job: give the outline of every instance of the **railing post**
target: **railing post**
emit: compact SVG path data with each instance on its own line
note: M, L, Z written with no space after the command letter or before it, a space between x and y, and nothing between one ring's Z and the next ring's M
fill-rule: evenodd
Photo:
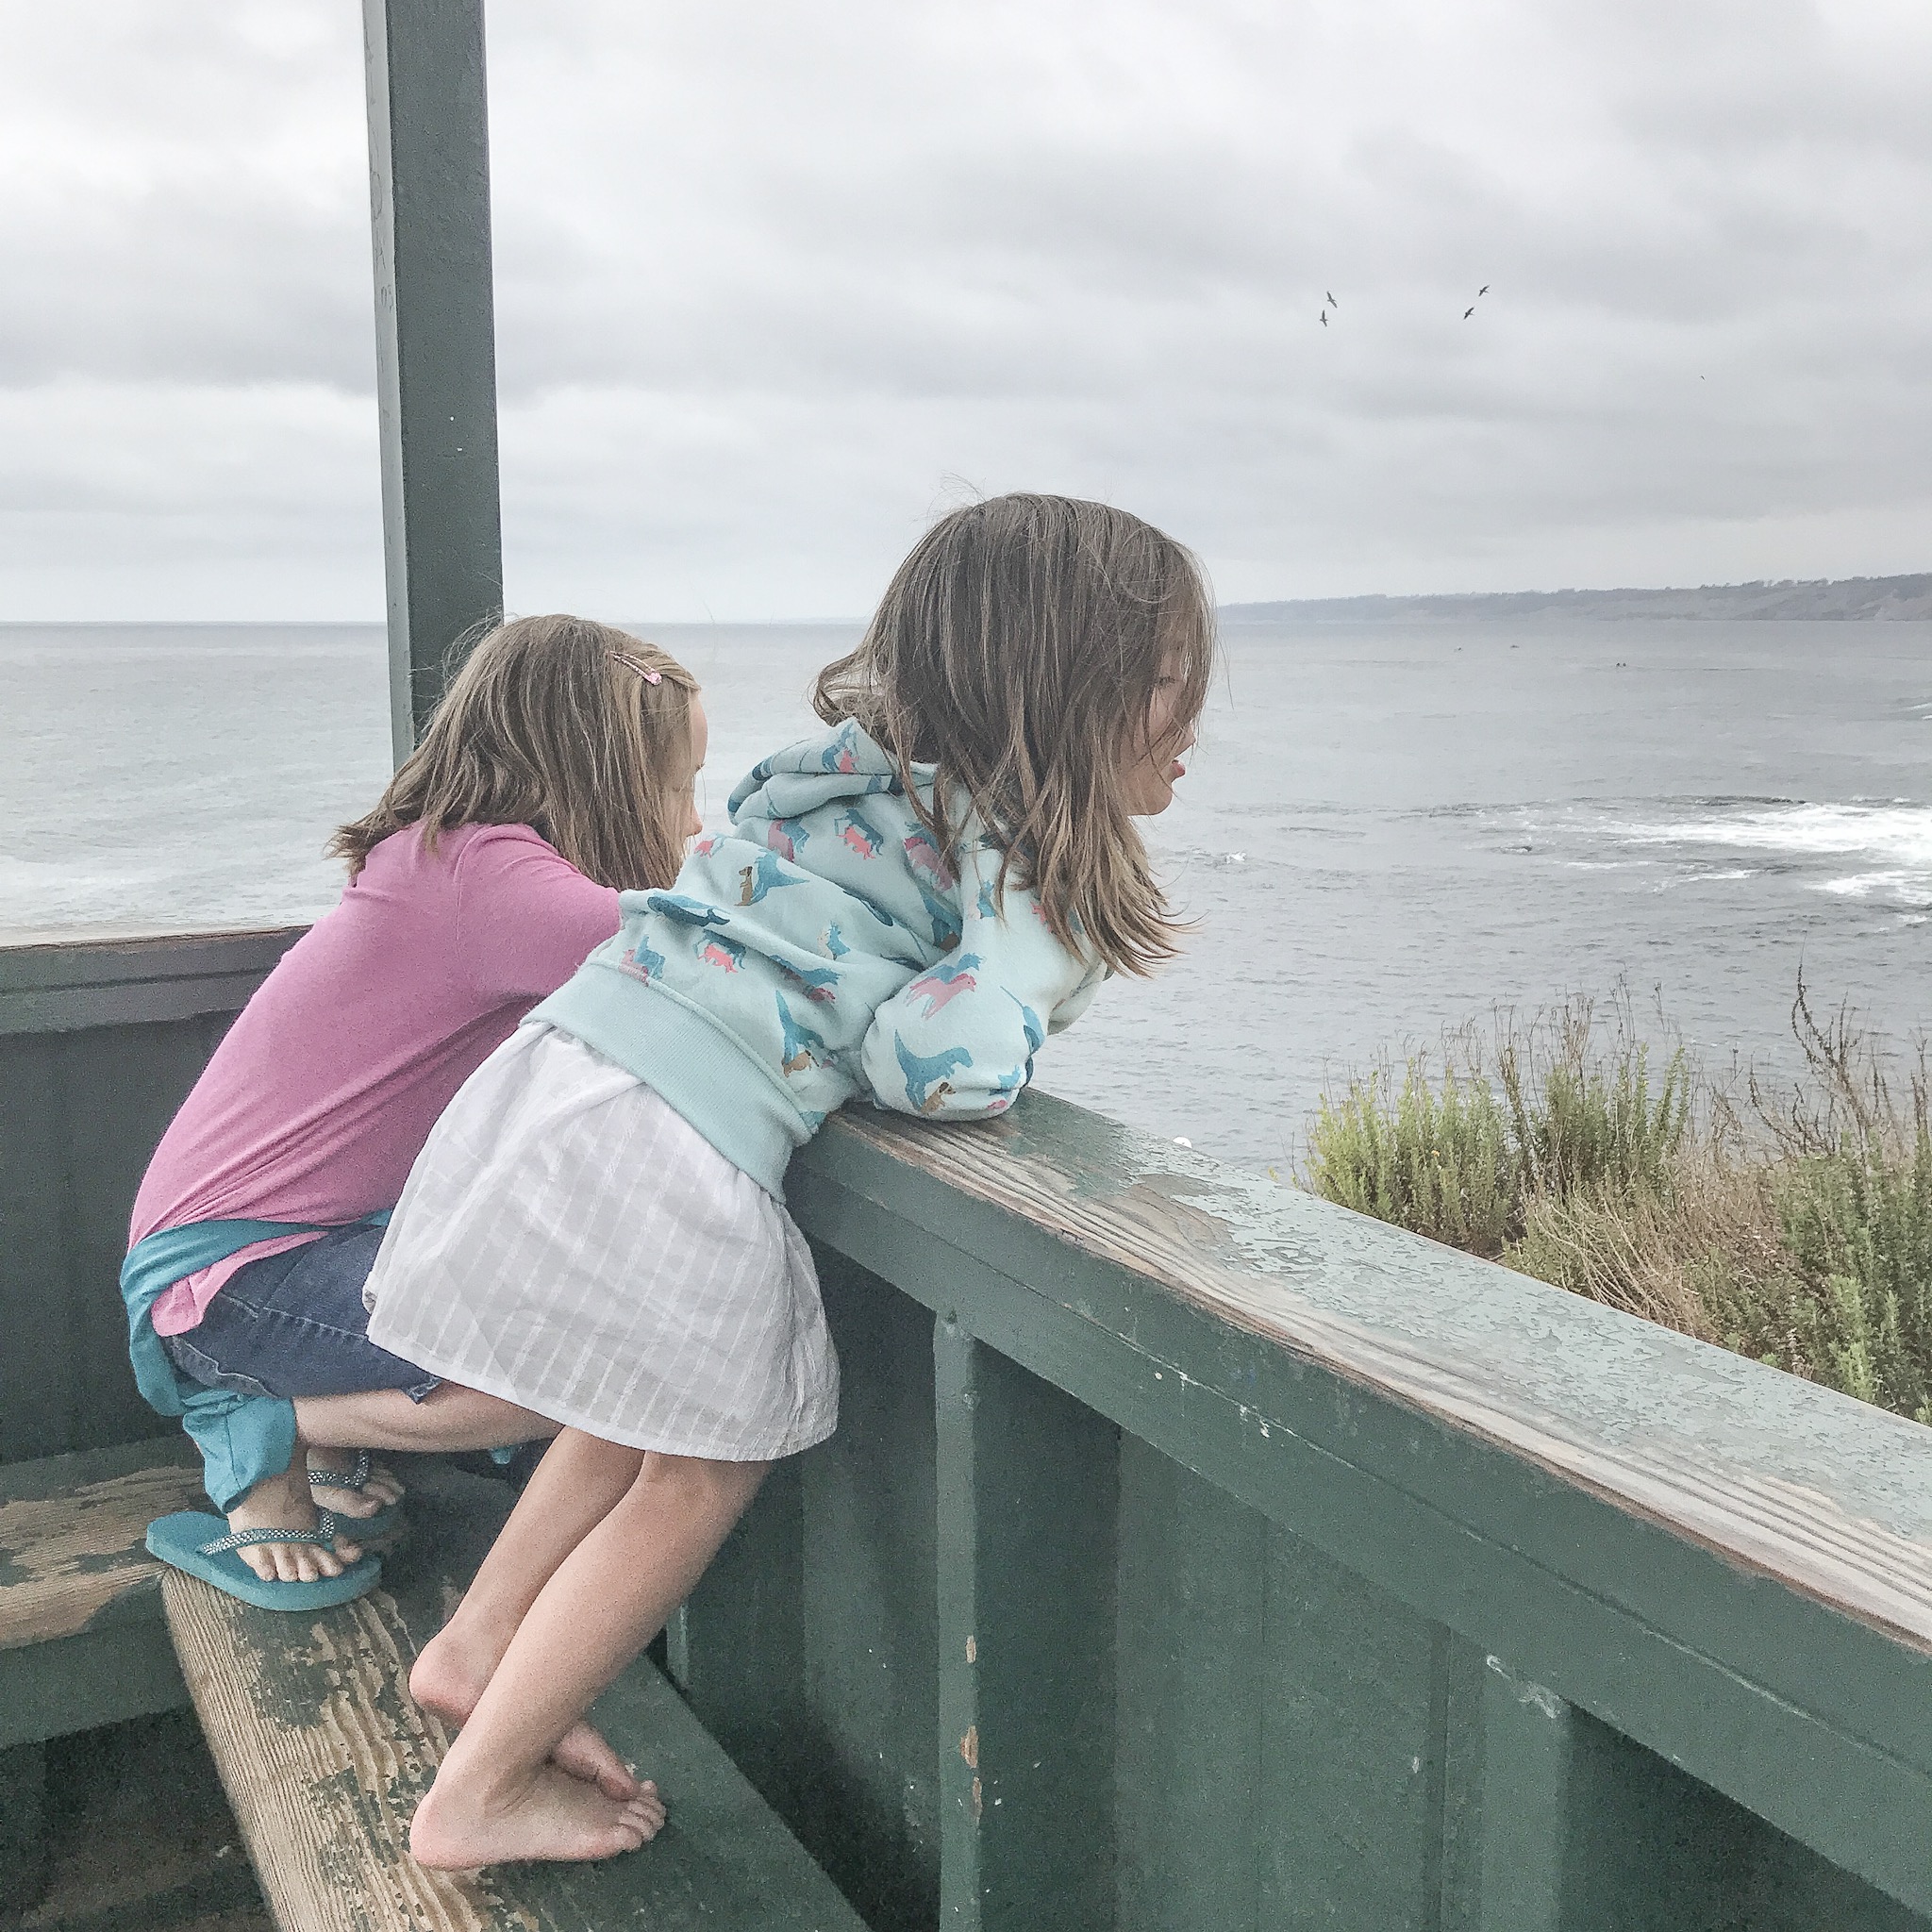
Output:
M941 1767L941 1924L949 1932L1098 1932L1114 1924L1113 1732L1118 1433L1103 1418L1010 1362L942 1315L935 1325Z
M450 647L475 625L500 618L503 601L498 471L483 0L364 0L378 388L392 740L398 763L407 756L441 693Z
M1443 1924L1446 1932L1564 1932L1566 1879L1573 1879L1579 1770L1576 1712L1547 1688L1518 1678L1498 1659L1453 1638L1449 1642L1442 1818Z

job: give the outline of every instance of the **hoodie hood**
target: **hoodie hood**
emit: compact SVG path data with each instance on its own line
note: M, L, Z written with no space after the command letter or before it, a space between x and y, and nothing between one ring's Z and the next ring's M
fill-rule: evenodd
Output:
M889 793L904 796L904 788L894 760L856 721L847 719L830 732L804 740L759 762L734 789L727 805L733 823L744 818L768 822L793 819L845 799ZM928 794L937 778L936 765L915 763L909 767L916 786Z

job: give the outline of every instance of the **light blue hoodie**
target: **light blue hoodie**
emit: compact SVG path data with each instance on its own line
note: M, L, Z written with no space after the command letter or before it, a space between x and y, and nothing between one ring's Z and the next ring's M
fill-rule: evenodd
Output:
M1035 1050L1087 1006L1105 968L1073 956L1053 938L1035 895L1012 883L995 908L1000 854L973 822L951 855L941 854L908 801L891 758L850 720L758 764L730 796L731 831L698 843L671 891L623 893L621 931L530 1016L572 1034L643 1080L737 1166L777 1196L789 1158L843 1102L861 1092L887 1108L942 1119L975 1119L1004 1111L1030 1077ZM914 781L929 800L935 770L914 765Z

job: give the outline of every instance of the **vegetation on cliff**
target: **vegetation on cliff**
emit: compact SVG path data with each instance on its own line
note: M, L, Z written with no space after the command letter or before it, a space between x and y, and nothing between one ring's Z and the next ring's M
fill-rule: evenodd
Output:
M1744 1073L1713 1079L1658 1021L1661 1048L1643 1037L1628 1000L1574 1001L1525 1021L1509 1013L1353 1079L1309 1123L1300 1180L1324 1197L1924 1422L1932 1424L1932 1146L1925 1048L1900 1069L1843 1009L1821 1022L1801 979L1791 1017L1807 1073L1786 1090Z

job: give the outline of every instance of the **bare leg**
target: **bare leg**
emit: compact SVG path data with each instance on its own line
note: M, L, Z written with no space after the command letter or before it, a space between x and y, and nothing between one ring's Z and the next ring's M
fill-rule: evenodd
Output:
M306 1441L332 1447L428 1452L488 1449L528 1441L547 1440L558 1434L558 1424L506 1400L447 1383L417 1404L399 1389L295 1400L298 1429Z
M319 1516L307 1477L308 1463L303 1441L298 1439L289 1470L258 1483L226 1513L231 1531L272 1528L313 1531L319 1527ZM265 1542L242 1546L235 1554L265 1582L312 1581L341 1575L347 1565L360 1559L361 1547L339 1534L331 1550L317 1544Z
M411 1824L411 1849L422 1864L449 1870L516 1859L588 1859L635 1849L659 1829L664 1812L650 1786L625 1803L563 1775L547 1761L558 1741L580 1722L592 1700L642 1648L698 1579L761 1481L767 1466L648 1455L625 1494L559 1565L539 1591Z
M425 1646L411 1673L411 1691L420 1705L458 1727L466 1721L529 1601L582 1534L616 1501L634 1474L641 1452L619 1451L630 1463L591 1517L582 1516L580 1493L569 1478L556 1482L547 1454L531 1485L545 1499L540 1511L519 1506L463 1600L452 1625ZM419 1404L396 1389L296 1400L298 1424L308 1439L333 1444L422 1451L475 1449L556 1437L559 1424L506 1401L458 1385L443 1384ZM618 1799L633 1798L639 1782L598 1731L585 1722L564 1736L553 1757L562 1769ZM513 1574L500 1554L515 1524L532 1528L547 1510L568 1537L551 1551L548 1537L525 1558L542 1567L525 1595L488 1588L486 1578L510 1584ZM514 1607L492 1617L473 1613L493 1599Z
M565 1430L545 1456L449 1622L420 1653L410 1674L410 1690L417 1703L456 1725L466 1724L531 1605L558 1567L626 1494L642 1467L645 1453L608 1443L575 1430ZM585 1721L566 1731L552 1757L573 1775L596 1784L612 1799L630 1799L639 1790L638 1782L604 1739Z

